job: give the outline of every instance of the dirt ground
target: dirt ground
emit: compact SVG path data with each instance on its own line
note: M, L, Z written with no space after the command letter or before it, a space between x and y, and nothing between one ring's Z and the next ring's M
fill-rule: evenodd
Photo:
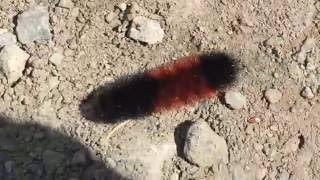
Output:
M71 1L67 8L57 6L58 0L1 0L0 5L0 27L16 34L15 28L17 15L25 11L34 2L48 7L50 27L53 39L48 43L18 44L30 57L20 80L10 87L3 79L0 85L0 111L6 119L7 125L0 125L0 179L64 179L73 180L91 177L86 179L102 179L113 174L114 179L120 179L120 175L131 179L224 179L243 180L247 179L268 180L320 180L320 6L320 0L284 0L256 1L224 0L149 0L123 1L105 0ZM217 50L226 52L239 59L242 69L238 83L232 88L246 97L246 108L232 110L216 98L209 99L203 102L180 109L162 113L158 113L136 120L129 120L124 123L112 124L97 123L85 118L79 108L81 102L94 89L119 77L152 68L186 55ZM205 120L217 134L225 139L228 147L229 161L226 165L205 167L199 167L190 163L176 151L181 145L174 140L179 128L187 121L198 121ZM126 32L129 25L118 7L119 3L124 3L129 7L134 2L140 9L140 13L144 16L158 21L165 34L161 42L151 45L134 40L128 37ZM265 91L271 88L279 90L282 96L278 102L271 103L266 100ZM60 52L65 56L60 65L54 65L48 61L53 52ZM311 89L313 96L308 98L304 97L303 92L306 87ZM117 13L116 17L110 22L105 18L111 13ZM253 117L258 118L258 122L251 122Z

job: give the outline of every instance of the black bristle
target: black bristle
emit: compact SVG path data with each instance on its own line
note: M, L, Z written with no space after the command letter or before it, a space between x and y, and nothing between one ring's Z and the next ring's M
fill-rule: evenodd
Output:
M223 88L225 88L233 84L237 79L237 75L239 70L238 63L236 60L229 56L223 53L212 53L208 54L200 55L199 57L203 74L206 77L210 87L217 90Z
M103 117L109 121L115 121L127 118L135 118L142 117L151 113L154 108L154 100L159 90L159 82L151 77L146 76L141 74L128 78L119 80L112 84L112 86L108 86L100 89L96 96L97 105L97 109Z

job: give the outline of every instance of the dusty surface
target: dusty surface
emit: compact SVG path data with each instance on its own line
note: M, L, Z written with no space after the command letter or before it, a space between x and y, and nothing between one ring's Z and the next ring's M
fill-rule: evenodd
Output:
M127 21L117 15L111 20L105 18L112 12L121 12L115 7L121 2L108 0L72 1L57 4L58 0L46 1L34 1L48 7L52 40L48 43L34 43L26 45L17 42L19 46L31 56L28 61L22 77L10 87L3 78L0 87L0 111L7 116L10 126L0 126L1 141L0 146L0 177L23 179L79 179L91 169L88 176L106 176L111 173L110 168L115 169L112 173L137 179L143 175L147 178L174 179L279 179L283 180L288 179L320 179L320 45L320 2L315 0L228 1L196 0L178 0L124 1L128 6L134 1L141 9L142 15L158 21L166 34L160 43L149 45L127 38ZM232 110L215 98L178 110L158 114L135 121L129 121L112 134L109 133L119 124L99 124L84 118L79 109L82 100L94 89L121 76L145 70L186 55L211 50L223 50L240 59L243 69L239 82L234 89L246 97L246 108ZM183 156L172 147L182 148L175 135L178 128L184 121L196 121L200 119L207 121L215 132L226 140L229 153L229 164L222 166L198 167L189 163ZM0 28L5 29L15 34L16 16L28 9L33 0L24 1L16 0L5 0L0 2ZM264 96L267 89L278 89L281 93L281 98L276 102L270 104ZM89 150L90 160L73 160L73 156L80 149ZM53 53L64 54L63 60L56 64L48 61ZM104 165L94 170L92 158ZM50 128L51 135L35 135ZM303 92L306 87L310 88L312 92ZM252 121L253 116L260 121Z

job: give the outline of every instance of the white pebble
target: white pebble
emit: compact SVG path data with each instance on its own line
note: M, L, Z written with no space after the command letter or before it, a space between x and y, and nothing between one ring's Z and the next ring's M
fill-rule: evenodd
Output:
M49 59L50 62L56 66L60 65L62 61L64 58L63 54L59 53L53 53Z
M279 102L282 97L282 93L279 90L275 89L268 89L266 90L264 95L267 101L272 104L272 103L276 103Z
M129 32L128 34L130 38L143 42L150 44L154 44L162 41L162 40L164 36L164 32L160 25L161 24L157 21L146 18L147 17L138 16L133 19L132 24L129 30Z
M240 109L245 107L246 105L246 97L241 94L240 92L234 91L228 91L225 95L225 101L228 106L232 109Z
M58 4L59 7L70 9L73 7L73 2L70 0L60 0Z
M0 53L0 70L3 75L7 78L9 84L11 84L19 79L22 75L23 70L25 69L25 65L27 61L30 56L16 45L14 45L4 46Z
M48 79L48 82L49 90L51 90L55 88L59 85L60 81L59 81L58 77L54 76L56 77L52 77Z
M310 87L304 87L301 93L301 96L305 98L310 99L314 98L314 95Z
M16 44L16 39L15 35L11 33L6 31L7 30L1 29L0 30L0 48L4 46Z
M122 11L125 11L127 8L127 4L125 3L121 3L116 6Z

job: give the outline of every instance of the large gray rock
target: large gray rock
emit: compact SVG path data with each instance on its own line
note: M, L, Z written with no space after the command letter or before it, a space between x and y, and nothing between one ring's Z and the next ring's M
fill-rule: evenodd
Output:
M49 25L49 14L47 8L39 5L34 5L20 15L18 16L17 27L16 29L19 41L24 44L28 44L33 42L34 41L40 42L50 40L51 36Z
M215 164L223 163L224 164L228 163L228 148L225 139L216 134L205 121L199 120L192 125L188 130L185 144L184 149L184 155L190 162L202 167L206 167Z
M4 46L0 53L0 71L7 79L9 84L10 84L18 80L22 75L23 70L25 69L25 65L29 57L29 54L28 54L21 49L16 45L14 45Z
M147 18L142 16L138 16L133 19L131 26L129 30L129 37L136 40L144 42L150 44L154 44L162 41L162 40L164 36L164 32L159 23L159 22Z

